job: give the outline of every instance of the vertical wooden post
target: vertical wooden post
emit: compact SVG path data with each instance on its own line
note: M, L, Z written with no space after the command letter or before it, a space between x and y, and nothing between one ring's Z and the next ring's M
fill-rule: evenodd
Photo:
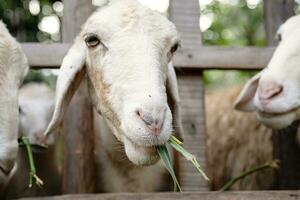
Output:
M279 131L275 131L272 138L273 140L274 158L280 160L280 167L276 174L274 186L274 189L281 189L285 190L292 189L300 189L300 150L299 145L296 138L298 129L299 122L295 122L289 127L285 129ZM264 0L265 22L265 26L267 38L268 45L278 44L274 37L279 26L287 20L290 16L294 15L295 0Z
M289 18L290 16L294 15L295 1L293 0L264 0L264 11L265 25L264 23L267 39L267 44L270 46L274 46L278 43L277 42L275 38L275 34L280 25L285 22L285 20Z
M183 117L182 115L183 122L185 146L189 151L194 153L205 169L206 165L205 148L206 144L205 123L204 94L204 88L202 75L202 71L182 71L182 74L178 72L179 90L181 100L182 110ZM169 10L171 19L175 24L181 35L182 41L182 50L190 50L199 48L202 44L199 23L200 12L198 0L190 0L186 1L180 0L172 0L170 3L170 8ZM198 173L190 163L180 156L179 161L180 164L179 169L179 174L181 185L184 191L203 191L208 190L208 184Z
M95 191L96 179L95 181L96 174L94 156L94 151L93 112L92 105L89 97L86 78L81 84L78 90L74 96L69 107L64 124L64 155L63 178L63 186L62 190L64 194L71 193L89 193ZM64 0L63 31L63 42L72 42L80 30L80 26L84 23L92 11L92 5L91 1L81 0Z

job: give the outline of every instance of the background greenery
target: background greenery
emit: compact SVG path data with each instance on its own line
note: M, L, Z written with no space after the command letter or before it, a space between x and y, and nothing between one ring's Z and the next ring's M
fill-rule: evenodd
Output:
M202 20L200 22L203 33L203 43L207 45L232 46L265 46L266 44L263 23L263 4L262 0L200 0ZM7 25L12 34L21 42L57 42L61 41L61 31L51 32L43 30L42 23L51 18L52 22L56 20L60 29L62 13L61 0L0 0L0 17ZM225 71L215 70L204 71L204 78L206 86L210 89L218 88L220 85L227 86L239 83L251 76L254 72ZM25 82L32 81L45 81L53 86L55 81L55 71L51 70L43 70L39 71L31 71L28 76ZM93 0L94 5L100 5L106 0ZM30 4L38 5L38 10L36 6L34 12L30 8ZM295 9L297 13L300 13L299 5ZM300 0L295 1L300 5Z

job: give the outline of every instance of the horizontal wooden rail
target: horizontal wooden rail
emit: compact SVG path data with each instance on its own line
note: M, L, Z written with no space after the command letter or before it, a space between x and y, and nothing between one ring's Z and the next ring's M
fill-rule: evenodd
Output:
M64 56L67 52L71 45L70 44L58 43L51 44L35 43L22 43L22 47L24 51L27 56L29 64L32 68L58 68L61 64L62 60Z
M200 47L194 50L181 51L177 52L174 58L174 63L176 67L184 68L197 69L238 69L242 70L255 69L260 69L266 66L272 55L275 48L263 48L245 47L241 48L233 47ZM61 63L64 56L68 50L71 44L58 43L54 44L23 43L22 46L25 52L28 57L29 63L33 68L58 68Z
M223 193L217 192L212 192L190 193L159 193L137 194L120 193L112 194L89 194L69 195L50 197L26 198L26 200L38 200L36 199L43 200L100 200L98 199L105 200L169 200L173 199L182 200L226 200L224 199L233 200L300 200L300 192L298 191L248 191L246 192L227 192Z
M264 68L268 63L274 51L274 48L264 48L244 47L240 48L236 47L200 47L194 50L182 52L179 51L174 58L174 63L176 67L188 68L197 69L227 69L225 70L234 69L249 70L260 69Z

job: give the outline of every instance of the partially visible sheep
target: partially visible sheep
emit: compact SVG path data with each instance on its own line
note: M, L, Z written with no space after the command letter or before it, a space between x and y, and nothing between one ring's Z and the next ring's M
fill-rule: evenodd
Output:
M54 91L49 88L46 84L38 83L30 83L25 85L20 89L19 102L19 116L20 120L19 127L20 137L23 136L28 137L30 143L39 145L44 144L48 145L48 149L33 149L33 156L35 163L38 176L44 181L44 185L40 188L35 185L31 188L28 187L29 174L28 176L29 169L27 153L25 148L20 148L19 150L17 162L18 166L16 172L13 177L8 186L7 199L34 196L47 196L60 194L61 176L58 167L56 156L56 147L54 144L54 136L52 135L46 139L43 133L46 129L54 109Z
M211 179L211 189L214 190L220 189L227 181L247 171L272 160L272 151L271 130L260 124L256 119L255 114L247 113L241 113L233 110L233 102L241 90L241 86L235 86L230 88L225 89L206 95L206 109L207 131L208 136L207 141L208 165L209 174ZM270 189L273 183L273 176L274 170L268 169L269 170L260 171L237 182L231 189L236 190L263 190Z
M7 29L4 24L0 20L0 198L3 194L3 190L10 178L13 173L18 149L18 144L17 140L18 136L18 93L19 87L28 71L28 67L27 60L20 46L17 42L9 33Z
M285 128L291 124L296 120L300 118L300 36L300 15L289 18L281 27L280 27L277 34L280 42L267 67L258 74L248 81L235 103L235 108L244 111L252 111L256 112L258 120L262 123L272 128L277 129Z
M87 75L89 91L94 107L103 118L110 131L100 140L109 141L105 150L113 150L116 141L122 143L120 151L112 151L111 157L121 163L113 163L118 170L114 173L124 174L130 173L137 177L135 183L130 186L131 182L121 183L122 187L112 187L111 190L121 191L140 191L144 190L153 191L152 187L144 187L147 183L146 177L154 178L152 173L148 175L146 166L156 164L160 171L161 166L157 163L159 159L155 146L165 144L174 131L179 137L181 130L179 99L175 70L170 62L180 42L179 34L174 25L164 16L142 5L135 0L111 0L108 4L102 7L87 20L71 48L63 61L57 83L55 112L46 132L46 135L58 129L62 123L64 115L72 97L85 74ZM121 161L126 154L126 165ZM138 166L144 166L143 170L138 171ZM130 172L133 168L137 169Z

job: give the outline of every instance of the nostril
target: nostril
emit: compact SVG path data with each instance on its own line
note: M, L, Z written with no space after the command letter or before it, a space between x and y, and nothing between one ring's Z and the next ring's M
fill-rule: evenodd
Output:
M283 86L281 85L279 85L275 84L277 85L272 85L272 87L270 87L260 88L259 93L259 99L262 101L268 101L276 97L280 94L281 94L283 90Z
M144 112L140 110L137 111L138 115L147 126L150 126L155 123L153 122L155 121L153 117L152 117L150 113Z
M165 113L164 111L162 116L160 112L157 116L154 117L151 113L142 111L143 110L139 110L136 112L139 117L149 129L155 133L155 134L159 134L163 125Z

